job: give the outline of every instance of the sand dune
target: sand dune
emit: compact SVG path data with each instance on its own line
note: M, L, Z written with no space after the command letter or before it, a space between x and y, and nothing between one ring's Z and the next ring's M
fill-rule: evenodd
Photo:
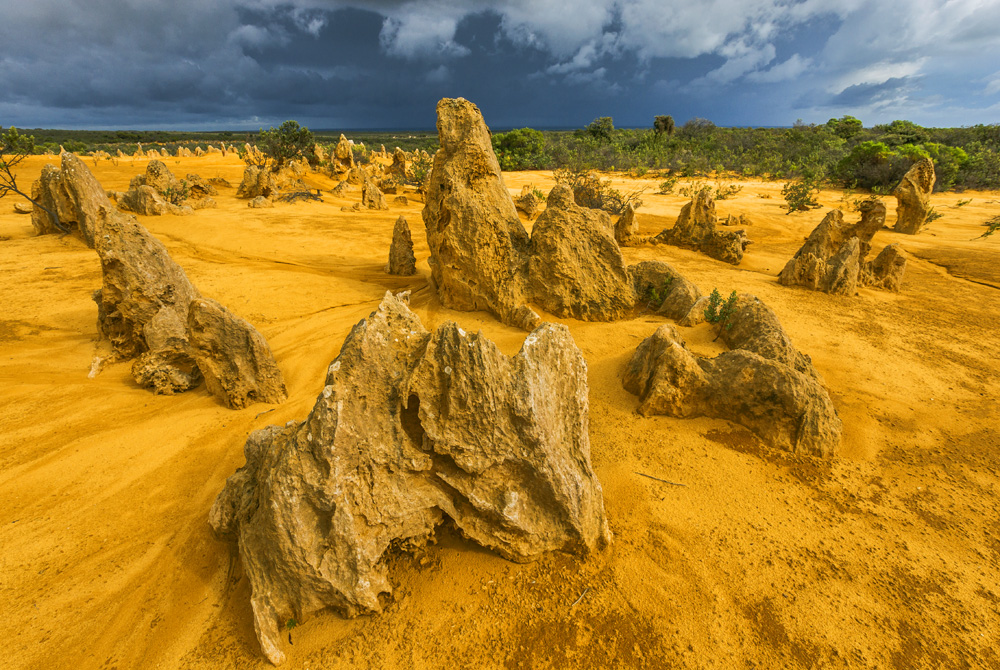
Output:
M971 241L1000 207L1000 193L934 194L931 204L944 215L917 237L882 230L874 239L873 255L888 243L899 242L910 258L900 294L870 291L848 298L780 286L775 276L827 210L842 204L840 191L822 192L823 210L785 216L780 182L745 181L738 196L718 203L719 214L746 213L753 245L738 268L674 246L626 248L626 260L666 259L702 289L755 293L776 311L796 346L812 357L845 424L841 458L828 462L770 450L745 429L717 419L641 418L620 377L633 350L665 320L649 313L618 323L566 322L589 364L592 454L614 536L611 548L585 563L557 554L527 565L512 564L447 532L420 556L393 557L396 599L382 615L346 620L331 612L312 617L290 632L287 668L776 668L881 668L1000 667L1000 293L1000 239ZM512 355L526 336L487 315L444 310L431 290L419 201L381 212L341 213L361 195L250 210L232 189L221 189L217 207L186 216L139 217L203 292L250 322L267 338L286 378L288 402L229 411L202 388L174 397L156 396L134 385L127 364L110 365L94 378L87 376L98 348L94 291L102 283L97 255L73 237L33 236L29 217L13 213L13 197L0 201L0 625L5 634L4 668L268 668L254 636L246 582L234 548L213 538L206 519L213 499L243 460L242 446L250 430L305 417L322 387L325 371L352 326L375 308L385 291L412 290L411 306L429 330L447 319L486 334ZM638 214L641 235L652 235L672 224L686 198L653 194L656 181L615 178L617 187L650 189ZM410 278L384 274L394 221L402 213L412 227L419 272ZM191 172L238 183L244 165L234 156L165 160L178 177ZM106 189L124 190L146 160L86 161ZM706 325L680 330L693 350L711 356L723 349ZM505 174L512 194L528 183L549 189L550 172ZM49 158L25 161L19 181L29 185ZM336 182L313 173L306 182L327 192Z

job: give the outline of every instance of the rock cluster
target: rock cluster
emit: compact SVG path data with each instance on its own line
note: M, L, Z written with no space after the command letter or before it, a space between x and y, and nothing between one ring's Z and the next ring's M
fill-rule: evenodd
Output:
M442 304L457 310L487 310L508 324L532 330L540 319L527 305L531 301L559 316L591 320L618 319L637 304L636 284L626 267L608 214L576 205L569 186L557 186L548 196L545 211L537 218L530 238L517 214L513 200L504 185L485 122L477 106L463 99L442 99L437 107L440 150L435 155L423 211L429 249L432 280Z
M245 168L241 183L237 190L237 198L252 199L259 197L270 198L277 192L278 188L273 172L266 168L262 168L255 165L249 165Z
M215 195L215 190L197 175L188 175L185 181L178 180L161 160L153 159L148 163L145 173L132 178L128 191L118 196L119 208L144 215L160 215L165 213L182 214L189 214L192 210L215 206L216 202L207 196L211 193ZM192 188L188 180L196 184L196 188Z
M368 174L363 172L361 204L368 209L387 210L388 208L384 195L375 182Z
M522 212L530 219L535 217L541 207L542 201L535 194L531 186L525 185L518 196L515 200L515 206L517 210Z
M94 247L95 239L99 232L100 222L110 211L117 211L101 185L82 161L71 153L63 151L60 155L61 168L51 165L44 166L39 179L32 184L31 198L43 206L32 206L32 225L38 234L61 232L47 209L55 213L63 227L77 232L89 247Z
M263 338L250 324L231 315L217 303L203 299L160 242L132 218L110 209L102 217L95 247L101 262L103 286L93 294L98 307L98 326L102 335L109 340L118 360L136 359L132 367L132 375L140 385L162 394L174 394L196 387L204 375L210 392L217 396L229 407L240 408L251 402L280 402L286 399L281 375Z
M349 140L342 134L341 135L338 142L335 146L332 154L330 158L331 170L334 175L338 175L349 172L355 167L352 146Z
M554 549L587 555L610 541L600 485L589 462L587 365L564 325L545 324L530 334L517 356L508 357L482 335L470 335L450 321L429 334L401 297L387 294L378 309L354 327L328 372L325 386L307 419L251 433L245 446L246 464L230 477L212 508L209 522L220 537L236 542L249 581L256 633L264 655L275 664L283 662L279 629L284 622L329 607L349 617L382 610L382 598L392 593L386 558L392 550L423 545L447 517L467 538L514 561L530 561Z
M403 216L399 216L394 226L393 237L391 244L388 263L386 270L389 274L407 276L415 274L416 270L415 264L416 262L410 230L406 220Z
M919 233L926 220L930 207L929 201L936 179L933 162L929 157L925 157L910 168L893 192L898 201L897 210L897 220L894 226L896 232L915 235Z
M854 225L846 223L840 210L831 210L779 274L779 282L784 285L801 285L811 289L839 295L854 295L859 286L870 286L898 292L905 270L906 261L896 244L886 246L874 261L866 260L871 247L871 241L877 231L883 227L887 210L881 202L866 201L861 204L861 220Z
M736 311L719 333L731 350L710 359L693 355L673 326L663 325L638 346L623 378L624 388L640 397L639 413L646 415L662 414L682 418L705 416L724 419L743 425L772 446L789 451L830 458L836 455L841 439L842 425L824 384L808 358L794 348L772 311L752 295L742 295Z
M691 201L684 206L674 226L663 231L653 238L654 243L664 243L698 250L713 258L736 265L740 263L746 248L751 243L744 230L722 231L716 229L717 219L715 201L708 191L701 191L694 196Z

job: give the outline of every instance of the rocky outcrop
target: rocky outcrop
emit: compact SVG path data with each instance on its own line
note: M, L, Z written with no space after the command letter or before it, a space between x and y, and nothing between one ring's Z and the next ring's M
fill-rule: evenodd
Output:
M248 207L253 208L273 208L275 203L269 198L261 195L255 197L248 202Z
M511 325L519 308L525 304L526 272L529 237L519 219L510 195L503 183L499 164L493 151L489 131L477 106L463 99L442 99L437 107L440 148L435 156L427 190L423 215L430 255L431 276L440 300L445 307L466 311L487 310Z
M824 385L808 359L792 347L772 312L752 296L742 296L736 313L730 320L733 329L721 328L720 333L732 349L711 359L693 355L673 326L664 325L639 345L630 362L623 380L624 388L640 397L639 413L646 415L662 414L682 418L705 416L725 419L744 426L770 445L788 451L829 458L836 455L841 440L842 424Z
M536 216L541 206L542 201L535 194L533 190L529 185L525 185L522 189L519 195L515 200L515 206L517 210L522 212L530 219Z
M635 306L636 296L620 250L613 236L610 216L604 211L581 207L575 203L572 189L567 184L557 184L548 195L546 209L535 222L531 237L529 268L529 290L532 301L546 310L561 317L570 317L589 321L618 319Z
M122 194L119 199L119 207L124 210L147 216L161 215L169 211L170 206L153 187L139 184L131 184L129 190Z
M218 195L215 179L207 180L196 174L186 174L185 181L189 190L189 194L190 199L195 200L202 199L211 196ZM229 185L225 180L221 180L227 188Z
M404 183L406 179L406 165L407 161L405 152L396 146L393 156L393 161L388 170L389 175L396 183Z
M330 159L331 170L334 175L338 175L349 172L355 167L351 142L341 133L339 140L334 149Z
M77 233L89 247L94 247L96 238L100 232L100 223L115 207L101 185L82 161L71 153L63 151L60 155L61 168L50 165L43 167L40 178L32 184L32 198L44 207L33 206L32 225L38 234L61 232L46 208L56 213L62 226Z
M683 208L674 226L663 231L653 238L654 243L664 243L682 247L697 249L713 258L736 265L740 263L746 248L751 243L744 230L728 231L716 230L717 218L714 198L706 190L697 194Z
M386 270L389 274L407 276L415 274L416 270L415 263L416 263L410 231L406 220L403 216L399 216L394 226L392 242L390 248L388 264Z
M384 195L372 178L365 174L362 184L362 197L361 201L363 206L368 209L387 210L388 208Z
M616 240L620 246L628 246L638 235L639 231L635 211L631 203L627 203L623 212L615 223L614 228L614 234Z
M237 190L237 198L252 199L262 196L268 198L275 194L278 189L273 173L268 168L261 168L255 165L249 165L245 168L242 180Z
M132 368L137 383L168 394L186 390L197 382L191 372L197 367L190 353L187 334L187 315L189 303L201 296L160 242L130 217L115 213L104 218L101 235L96 239L96 249L102 266L103 286L93 295L98 307L98 324L101 334L110 341L118 359L140 358Z
M382 610L381 597L392 592L386 558L391 547L418 547L432 537L436 526L447 517L466 537L514 561L530 561L553 549L586 554L603 546L610 540L600 486L590 465L586 363L564 325L545 324L530 334L517 356L507 357L482 335L467 334L450 321L429 334L401 298L387 295L377 310L354 327L328 372L326 385L306 420L252 432L245 446L246 464L230 477L210 512L211 525L219 536L236 542L250 585L255 627L264 655L276 665L284 660L278 627L291 618L301 621L313 612L330 606L348 617Z
M916 163L911 167L893 192L898 201L897 212L897 220L894 226L896 232L915 235L919 233L925 222L930 208L930 195L933 189L936 178L933 162L930 158L926 157Z
M287 397L283 377L263 336L248 322L235 316L213 299L194 299L189 306L187 318L187 332L193 357L210 393L219 398L230 409L241 409L256 402L281 404Z
M148 163L144 174L135 176L130 183L130 190L133 186L140 185L145 185L151 187L158 193L162 195L170 191L175 191L181 188L181 183L172 173L169 169L162 161L153 159Z
M397 195L393 200L393 204L400 206L408 206L409 202L408 198L404 195Z
M631 278L634 293L637 297L640 305L645 304L667 318L678 320L684 319L692 310L702 295L700 290L670 265L661 261L644 261L628 267L628 273Z
M871 242L876 232L884 226L886 207L879 201L865 201L860 206L861 220L854 224L845 223L841 210L831 210L812 232L803 245L779 274L779 283L790 286L798 285L836 295L854 295L859 286L869 286L897 291L901 282L906 262L896 244L886 248L874 263L866 260L871 248Z

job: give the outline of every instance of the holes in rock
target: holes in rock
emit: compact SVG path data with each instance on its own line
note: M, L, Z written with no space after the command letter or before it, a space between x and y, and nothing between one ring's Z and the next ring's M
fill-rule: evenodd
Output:
M424 448L424 440L425 432L421 424L419 417L419 398L415 395L410 395L407 402L407 406L402 409L400 420L402 428L413 444L422 449Z

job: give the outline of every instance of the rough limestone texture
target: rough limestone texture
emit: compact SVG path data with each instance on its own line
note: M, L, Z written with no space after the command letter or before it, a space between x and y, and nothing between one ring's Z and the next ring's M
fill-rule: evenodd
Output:
M387 210L388 208L384 195L372 178L365 174L362 184L362 204L366 209Z
M567 184L557 184L548 195L546 209L535 222L532 233L529 266L529 291L533 302L555 315L589 321L606 321L622 317L635 306L636 294L619 247L613 236L610 216L604 211L577 206L572 190Z
M415 258L410 230L407 221L403 216L399 216L394 226L392 242L390 248L388 264L386 270L391 275L409 276L416 273Z
M237 198L252 199L261 196L268 198L272 196L278 189L273 173L267 168L263 169L254 165L249 165L245 168L242 180L238 188L237 193Z
M339 140L332 153L330 163L333 174L337 175L349 172L355 167L352 146L349 140L341 133Z
M44 166L39 179L32 184L32 198L56 213L63 227L76 231L89 247L93 247L100 230L99 224L108 214L116 209L101 185L82 161L71 153L63 151L60 155L61 168L50 165ZM34 205L32 212L32 225L38 234L60 232L45 209Z
M515 200L515 206L517 210L523 212L529 219L535 217L541 208L541 200L535 194L533 190L529 185L524 185L519 195Z
M187 332L193 357L209 391L231 409L241 409L256 402L279 404L288 398L283 378L265 338L249 323L237 317L216 301L202 298L193 300L189 306L187 318Z
M697 286L685 278L673 267L663 261L644 261L628 267L628 272L633 284L633 290L638 299L640 305L645 304L655 308L655 312L673 320L682 320L691 312L702 297L702 293Z
M170 206L152 186L132 183L129 189L119 197L119 207L124 210L147 216L161 215L169 211Z
M713 258L736 265L740 263L746 248L751 243L744 230L728 231L716 230L717 218L714 198L707 191L702 191L683 207L674 226L661 232L652 241L696 249Z
M349 191L350 187L349 183L345 180L338 182L338 184L331 190L331 194L332 194L338 197L345 197Z
M639 229L635 211L631 203L627 203L624 211L615 223L614 230L615 238L620 246L628 246L638 235Z
M710 359L697 356L690 351L672 325L661 326L636 349L623 379L624 388L640 397L639 413L646 415L667 415L682 418L705 416L725 419L746 427L768 444L787 451L828 458L835 457L841 441L842 424L822 381L812 368L811 362L792 347L769 309L752 296L741 296L741 307L732 320L736 334L726 338L731 350Z
M875 262L867 261L872 238L884 225L886 209L882 202L868 201L861 204L861 220L854 224L845 223L841 210L831 210L812 232L803 245L789 261L779 275L779 283L789 286L800 286L837 295L854 295L860 285L898 291L905 269L906 261L895 244L886 248Z
M33 204L19 202L14 204L13 209L14 213L19 214L30 215L32 212L34 207Z
M102 221L101 232L96 241L96 249L102 266L103 286L93 295L98 307L98 324L101 334L109 340L118 359L140 358L133 366L133 375L138 383L159 393L170 394L186 390L197 383L197 376L191 373L198 368L190 354L187 332L188 305L200 296L183 271L171 258L163 245L142 226L127 216L114 212Z
M503 182L500 167L492 148L490 133L477 106L467 100L445 98L438 103L437 115L440 149L435 155L422 214L429 248L432 280L444 307L466 311L483 310L491 312L505 323L513 325L525 301L529 237L519 219L512 199Z
M400 148L396 146L393 156L393 161L388 171L392 179L399 183L405 182L406 178L406 153Z
M250 585L255 628L264 655L276 665L284 660L279 627L291 618L302 621L311 613L331 606L347 617L382 610L380 597L392 591L386 560L391 549L419 546L432 537L436 526L448 517L465 536L513 561L529 561L555 549L587 555L610 542L600 486L589 462L587 363L564 326L547 323L529 334L517 356L507 357L482 335L470 335L450 321L429 334L401 297L387 295L377 310L354 327L328 372L326 384L306 420L252 432L245 446L246 464L230 477L210 512L210 523L219 536L236 542Z
M932 160L928 157L919 161L912 166L892 193L897 199L897 220L894 226L896 232L915 235L919 233L926 220L930 207L930 195L936 182L936 177Z
M262 195L255 197L248 202L248 207L253 208L273 208L275 203L269 198Z

